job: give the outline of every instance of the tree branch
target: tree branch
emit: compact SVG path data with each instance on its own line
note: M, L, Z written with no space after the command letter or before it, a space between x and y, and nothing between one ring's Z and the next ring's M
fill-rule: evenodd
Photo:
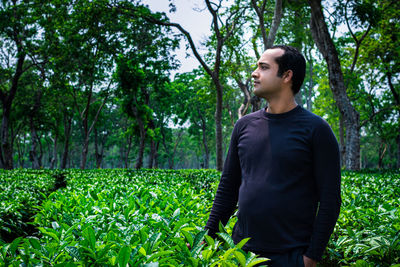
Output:
M275 5L273 21L268 36L266 45L266 49L267 49L272 46L275 40L276 34L280 24L282 16L283 16L282 1L283 0L276 0Z
M212 71L205 62L202 58L198 52L196 47L190 34L190 33L185 30L180 24L161 21L156 19L150 16L146 16L143 18L149 22L154 23L158 25L174 27L178 29L186 38L189 43L190 46L194 55L199 62L207 73L211 76L214 75Z
M365 124L373 120L374 117L383 112L387 111L391 111L393 110L393 106L388 107L384 108L383 108L380 110L376 112L372 112L374 113L367 118L368 119L363 120L360 124L359 129L361 129L361 127L365 126Z
M351 66L350 73L353 73L356 63L358 59L359 49L361 45L362 42L368 34L371 29L371 25L370 23L366 31L360 39L361 40L354 39L356 42L356 49L352 64Z
M210 76L214 79L215 73L218 74L219 74L220 63L222 47L223 43L223 39L221 36L220 30L218 24L218 17L217 13L211 6L211 4L209 0L206 0L206 4L208 8L209 12L210 12L213 18L213 25L214 31L216 35L217 39L216 56L215 61L214 70Z
M89 129L88 134L89 135L93 129L94 126L98 119L98 117L109 96L109 94L107 94L103 100L103 101L101 105L97 111L97 112ZM111 79L108 85L106 90L108 90L112 82L112 81Z
M262 6L261 10L257 5L256 0L251 0L251 3L254 9L255 10L259 20L260 30L262 37L265 51L267 49L267 45L266 47L268 36L267 38L265 27L264 14L266 2L268 0L263 0ZM258 52L255 53L258 54ZM259 58L259 56L256 57Z
M347 15L347 7L349 0L347 0L345 6L345 18L346 24L351 35L356 42L357 44L358 42L358 41L350 26Z

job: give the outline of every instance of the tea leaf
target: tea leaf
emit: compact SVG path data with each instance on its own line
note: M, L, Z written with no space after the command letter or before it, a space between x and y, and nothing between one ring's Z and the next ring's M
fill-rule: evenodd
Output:
M122 267L126 267L128 263L130 256L131 251L130 247L126 246L125 246L121 248L118 255L118 266Z

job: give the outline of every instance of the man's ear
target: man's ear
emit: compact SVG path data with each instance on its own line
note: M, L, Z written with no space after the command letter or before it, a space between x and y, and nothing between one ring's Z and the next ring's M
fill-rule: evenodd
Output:
M288 83L292 81L293 74L292 70L289 70L285 72L283 76L285 84L286 83Z

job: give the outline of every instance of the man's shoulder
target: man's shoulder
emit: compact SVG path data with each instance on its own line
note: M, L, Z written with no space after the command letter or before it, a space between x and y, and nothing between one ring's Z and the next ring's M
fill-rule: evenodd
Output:
M322 117L305 109L304 110L304 116L307 116L307 120L309 121L312 131L311 131L313 138L318 138L322 136L329 135L334 135L333 131L331 127L327 121Z
M329 126L329 125L326 120L322 117L308 110L303 108L303 112L302 113L305 118L316 127L320 127Z
M239 119L238 119L236 123L238 126L242 126L245 125L250 122L256 120L260 119L261 114L262 110L262 109L256 111L245 115Z

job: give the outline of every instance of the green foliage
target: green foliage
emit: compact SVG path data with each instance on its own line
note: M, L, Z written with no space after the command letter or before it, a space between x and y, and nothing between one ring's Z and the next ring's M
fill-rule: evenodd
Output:
M189 134L198 143L200 147L208 144L208 150L214 139L215 125L215 100L216 102L215 90L212 90L213 85L209 77L205 75L205 73L200 70L194 70L193 72L176 75L172 85L177 92L176 96L177 102L181 104L176 106L174 112L176 114L175 123L178 124L189 123L187 130ZM200 150L205 154L210 152L204 148Z
M8 171L0 170L0 242L14 238L17 236L31 234L33 229L28 223L34 219L32 217L38 212L38 206L43 198L54 188L55 180L51 173L43 170L16 170Z
M149 264L181 266L253 266L266 260L241 250L247 239L235 245L230 236L235 219L230 220L226 228L220 227L219 238L214 240L202 229L207 219L218 183L220 173L212 170L117 170L69 170L65 172L67 187L56 191L50 194L54 181L55 172L47 170L36 171L18 170L1 173L1 203L9 203L2 206L2 213L10 205L14 207L12 211L17 214L21 204L35 208L34 225L38 232L31 236L24 235L8 242L0 241L0 260L6 264L47 265L60 264L118 266ZM400 212L399 205L400 188L398 171L381 172L364 172L344 172L342 181L342 206L339 219L321 264L361 266L390 266L400 260Z
M316 75L315 79L318 84L318 91L314 101L313 106L312 112L320 116L326 120L332 128L337 138L339 138L339 118L340 114L338 109L333 98L333 95L329 87L329 81L327 73L324 70L324 66L320 65L315 65L314 68Z
M342 205L340 215L334 232L327 249L328 252L323 261L326 264L333 262L342 265L348 265L356 263L355 266L389 266L400 261L400 197L400 175L399 171L375 172L365 171L363 172L344 172L342 182ZM369 263L369 265L362 265L361 262Z
M215 171L193 170L172 171L166 170L97 170L87 171L69 170L67 176L68 185L65 189L55 192L44 198L35 219L34 223L40 232L40 239L35 237L17 238L11 244L0 244L1 256L0 260L7 263L23 263L29 265L43 264L47 265L72 263L80 265L95 264L113 266L148 264L191 266L205 266L221 264L225 266L252 266L261 260L251 253L245 253L241 248L245 241L235 246L229 236L225 234L223 241L213 240L199 226L204 225L216 188L219 172ZM187 242L191 247L187 248Z
M131 165L136 153L140 150L137 144L142 141L143 158L154 152L149 146L156 147L159 166L173 168L177 162L184 162L181 167L197 167L192 158L202 162L199 167L213 166L215 139L215 117L216 91L211 78L201 68L188 73L178 73L172 81L171 72L179 65L174 54L182 35L177 35L173 28L154 24L154 19L168 23L168 14L153 11L139 1L107 1L102 0L73 2L64 0L46 2L32 0L16 2L3 1L0 6L0 14L3 19L0 23L0 94L5 102L12 103L9 117L4 104L0 114L8 117L8 126L1 132L9 134L3 142L13 146L14 166L32 166L34 156L40 161L38 166L56 167L64 154L70 167L77 167L80 156L85 149L83 143L88 142L88 167L98 166L119 167ZM360 116L360 126L362 166L375 167L391 167L397 161L399 116L399 32L399 0L322 1L327 22L338 51L348 96ZM225 148L240 105L245 104L243 91L252 96L251 75L263 46L260 22L251 1L223 1L219 7L215 6L221 36L231 35L223 40L220 63L214 64L218 37L214 31L197 47L209 67L218 69L218 78L223 88L222 115L223 147ZM338 137L339 129L339 113L331 92L326 65L318 54L310 33L310 9L308 1L283 1L283 16L274 43L290 44L298 48L305 54L308 64L304 85L297 100L302 100L304 106L322 116L329 122ZM264 4L264 33L268 34L273 20L274 8L273 1L253 1L259 9ZM96 162L98 154L92 155L94 143L104 145L103 165ZM7 97L15 77L18 82L15 96ZM16 75L18 58L24 57L21 76ZM246 113L259 106L253 100ZM375 150L375 143L387 149Z

